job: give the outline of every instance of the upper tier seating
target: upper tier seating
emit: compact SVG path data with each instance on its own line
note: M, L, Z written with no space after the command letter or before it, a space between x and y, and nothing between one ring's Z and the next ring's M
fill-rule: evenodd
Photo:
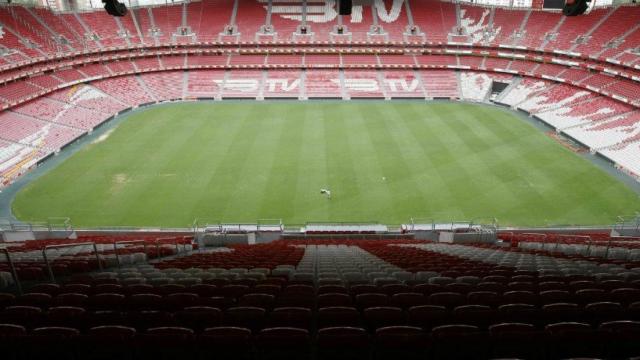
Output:
M82 13L80 18L83 24L81 24L83 29L87 27L91 33L97 35L98 41L103 47L126 46L126 41L118 33L118 27L115 18L102 11ZM84 30L83 34L87 34Z
M429 5L424 7L414 4L412 8L414 21L416 25L420 27L422 31L426 34L427 41L438 42L447 42L449 35L453 30L456 25L456 16L455 5L451 3L437 2L430 2Z
M542 47L545 42L546 37L548 33L554 26L558 24L561 18L557 14L553 13L537 11L533 11L529 16L524 29L524 36L518 43L518 45L537 49Z
M640 7L635 6L633 7L620 7L616 9L612 9L613 13L596 29L601 31L594 31L586 42L571 49L574 51L586 54L597 54L605 49L613 41L619 38L630 29L637 24L637 20L640 15ZM627 48L625 43L617 49Z
M461 6L460 19L461 17L460 25L464 30L465 33L469 36L469 40L474 43L480 43L485 37L485 33L488 29L490 18L491 10L487 8L472 6Z
M440 2L413 2L409 4L399 0L376 0L373 6L356 6L351 16L338 16L335 0L307 1L307 34L296 33L303 20L302 1L274 1L270 18L273 34L256 35L266 23L268 2L264 0L239 1L237 12L233 17L233 1L205 0L185 4L132 8L127 18L117 20L101 11L55 13L43 8L27 8L13 4L0 6L3 34L0 40L0 65L6 69L1 72L0 105L38 125L28 127L35 142L18 140L13 129L3 139L22 151L9 152L16 157L5 163L15 165L11 172L22 173L26 164L48 155L120 111L140 104L172 99L241 97L336 98L379 97L458 98L478 101L488 98L489 87L497 75L477 73L484 70L514 71L546 80L514 79L518 84L496 98L513 107L525 110L596 150L637 142L638 120L634 111L640 100L639 70L597 61L608 59L620 64L639 65L640 30L635 19L640 15L640 6L629 5L596 9L589 16L566 18L557 13L517 9L496 8ZM400 46L375 45L365 53L356 52L356 47L323 56L324 47L284 53L263 43L272 40L291 40L299 43L333 41L338 42L427 41L538 48L547 51L541 62L512 58L497 58L493 47L489 57L475 49L453 54L431 45L420 52L400 51ZM154 54L150 49L107 53L108 48L212 41L262 41L260 53L242 44L242 51L189 53ZM89 50L102 50L107 58L96 53L61 61L53 70L43 73L41 68L54 66L52 61L16 68L18 62ZM164 69L173 71L87 83L60 90L55 88L111 76ZM577 52L585 56L568 65L558 62L554 50ZM568 85L554 84L548 77L559 78L590 90L581 91ZM633 169L635 156L616 157L626 169ZM192 69L209 66L233 67L234 71ZM343 36L335 33L339 22L345 26ZM637 146L624 146L625 151L636 152ZM275 71L284 66L306 68ZM417 27L413 36L409 25L413 22ZM468 66L470 73L453 66ZM12 80L32 70L25 78Z
M153 18L153 23L156 29L160 30L159 40L162 42L174 42L173 36L182 24L181 18L182 12L182 5L167 5L169 6L155 7L150 8ZM141 29L141 31L149 32L150 29Z
M267 1L240 1L235 18L235 23L231 25L233 2L215 0L205 0L186 4L136 8L129 12L131 16L117 22L102 11L58 15L44 9L26 10L19 6L3 7L0 12L0 21L10 29L0 41L7 48L14 49L27 56L41 56L45 53L66 52L103 47L136 45L142 42L146 44L203 42L223 40L240 41L268 41L273 40L305 42L316 41L400 41L421 39L420 36L405 35L410 23L405 4L398 0L376 0L375 6L356 6L351 16L342 17L341 22L347 29L346 35L337 35L334 30L339 24L336 4L334 0L307 3L306 23L308 28L306 35L297 33L302 21L302 3L275 2L271 16L271 33L263 33L261 29L267 19ZM639 6L623 6L619 8L597 9L587 16L564 19L557 13L499 8L493 9L463 5L458 13L454 4L435 2L417 2L410 5L415 25L423 32L427 41L440 42L455 41L525 46L535 48L570 50L604 58L619 58L626 63L636 62L640 57L627 51L637 47L640 42L640 29L634 28L640 10ZM52 32L64 38L64 42L54 41ZM37 46L25 45L22 39L26 39ZM184 36L180 28L184 25L187 30ZM589 38L582 35L593 30ZM457 29L458 14L461 26ZM227 28L234 29L230 34ZM48 25L44 28L41 21Z

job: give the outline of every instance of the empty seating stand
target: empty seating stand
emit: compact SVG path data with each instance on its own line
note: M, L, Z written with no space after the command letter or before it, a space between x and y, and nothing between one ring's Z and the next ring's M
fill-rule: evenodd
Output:
M302 358L313 356L322 358L371 359L398 357L444 359L513 357L549 359L576 357L622 358L640 355L637 339L640 329L640 274L632 270L620 272L616 266L602 267L593 261L560 257L555 253L531 253L487 246L434 244L408 239L388 240L281 240L269 244L236 246L190 253L148 264L139 264L71 277L59 284L28 285L23 295L0 293L0 340L7 355L20 357L39 356L48 351L57 355L84 358L123 356L196 358L204 355L253 359Z

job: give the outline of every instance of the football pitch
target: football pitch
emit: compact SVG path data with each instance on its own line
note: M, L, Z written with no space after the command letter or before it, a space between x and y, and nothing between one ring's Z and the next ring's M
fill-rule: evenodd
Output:
M407 223L412 218L431 219L441 222L496 218L501 225L612 224L617 216L630 214L640 209L639 194L611 175L565 147L510 111L490 106L443 102L429 103L413 101L299 102L295 101L275 102L224 102L178 103L154 107L133 113L113 130L85 146L76 153L20 190L12 204L13 214L22 221L45 220L49 217L70 217L74 226L144 226L189 227L196 218L201 222L255 223L259 219L281 219L286 224L324 221L341 222L376 221L389 224ZM323 188L331 190L331 199L319 192Z

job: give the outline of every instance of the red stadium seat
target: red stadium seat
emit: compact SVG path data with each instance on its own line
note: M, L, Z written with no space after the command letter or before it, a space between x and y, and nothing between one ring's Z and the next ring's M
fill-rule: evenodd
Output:
M368 328L373 332L379 328L393 326L400 326L406 324L406 319L403 310L398 307L372 307L364 310L363 315Z
M473 325L479 328L487 328L491 323L495 322L495 316L496 314L494 310L487 306L481 305L466 305L462 306L459 306L453 309L453 318L456 323L461 324Z
M49 307L52 300L52 296L48 294L42 293L27 293L16 298L15 304L22 306L33 306L41 308L41 309L45 309Z
M199 304L199 295L192 293L188 293L174 293L166 296L164 300L165 306L169 311L178 311L183 309L187 307L195 306Z
M386 294L378 293L362 293L364 294L359 294L355 296L355 302L358 308L363 310L364 309L370 307L383 306L387 306L389 303L389 298Z
M448 308L448 309L452 309L457 306L463 305L467 302L465 296L459 293L449 292L440 292L438 293L431 294L428 298L429 303L433 305L444 306Z
M328 293L324 294L318 295L317 299L317 303L319 308L328 307L349 307L353 305L352 299L349 295L341 293Z
M407 309L414 306L426 305L428 303L428 299L421 293L408 292L406 293L398 293L394 294L391 298L390 304L393 306L398 307L403 309Z
M491 357L496 358L538 358L543 355L540 347L537 342L541 340L541 334L532 324L518 323L502 323L492 325L488 328L492 342L492 352Z
M43 313L41 309L37 307L27 306L10 306L0 312L0 323L17 325L22 326L28 329L31 329L40 325L43 320Z
M134 338L136 335L136 329L123 326L100 326L94 327L88 330L87 334L80 337L78 347L78 356L83 359L102 360L117 358L129 359L133 357Z
M87 302L89 297L87 295L76 293L61 293L52 299L51 306L69 306L84 307Z
M601 289L588 288L586 289L580 289L575 292L575 297L577 302L584 305L589 303L602 302L609 301L611 298L609 294L605 291Z
M142 358L151 359L167 359L179 357L191 358L196 354L194 346L195 337L193 330L187 328L177 327L155 327L149 329L137 339L138 347L138 351Z
M7 307L12 306L15 304L15 295L7 293L0 293L0 310L2 310Z
M543 305L541 313L544 322L548 324L564 322L568 322L577 321L581 320L583 316L583 312L577 304L569 303L552 303L552 304Z
M437 326L443 325L447 320L449 316L447 309L443 306L429 305L411 307L408 311L408 321L410 325L418 327L428 331Z
M47 294L53 297L60 293L61 289L60 285L56 284L42 283L44 284L38 284L33 287L30 289L30 293L42 293Z
M192 329L197 332L201 332L205 329L220 326L222 322L222 311L216 308L196 306L194 307L186 307L182 310L175 312L174 315L176 323L180 326Z
M564 322L562 323L550 324L545 327L545 331L548 335L547 339L549 355L548 356L554 358L574 358L579 357L596 358L600 357L602 353L601 340L596 332L586 323Z
M502 304L526 304L537 305L539 300L537 295L530 291L508 291L502 294Z
M113 310L115 311L123 309L125 301L125 296L121 294L111 293L101 293L89 297L87 304L91 310Z
M428 334L418 327L404 326L379 327L375 332L375 347L376 359L395 359L400 352L403 358L408 359L422 359L426 357L429 347L429 339Z
M487 334L480 331L477 327L469 325L461 325L454 324L438 326L432 329L432 334L434 349L434 357L441 359L485 358L486 358L490 350ZM459 345L464 343L464 347Z
M49 309L47 313L45 322L47 326L62 327L67 327L81 329L84 325L86 310L80 307L60 306L62 307L53 307Z
M128 310L135 311L154 311L163 310L163 298L159 295L147 293L148 294L135 294L129 297L126 301L126 306Z
M299 328L307 330L310 330L312 321L312 313L310 309L304 308L285 307L281 308L276 308L271 311L268 316L267 323L268 327L288 327Z
M29 358L40 358L44 357L63 358L72 358L75 354L75 347L77 338L80 334L79 330L74 328L60 327L41 327L33 330L29 337L29 346L22 351Z
M163 327L171 327L175 326L175 320L172 314L164 311L152 311L145 310L141 311L128 312L126 316L128 325L129 323L140 332L143 332L150 328Z
M369 337L364 329L356 327L329 327L319 329L317 337L318 355L318 359L338 359L342 360L351 359L356 360L368 358L369 353L368 349L369 343Z
M537 324L540 322L539 315L539 310L534 305L528 304L522 304L519 303L515 304L508 304L502 305L498 307L498 316L499 320L503 322L516 323L526 323Z
M8 359L16 359L20 353L23 347L23 343L24 339L27 334L27 331L25 327L18 325L10 324L6 324L0 323L0 348L2 349L3 357L6 357Z
M625 319L625 313L624 308L621 304L612 302L599 302L587 304L584 308L585 318L590 324L597 326L602 323L616 321Z
M327 307L318 309L317 320L318 328L347 326L348 327L356 327L360 326L362 322L360 317L360 313L354 307Z
M599 327L600 332L604 337L602 340L605 345L604 356L606 358L628 358L633 357L640 353L640 343L638 340L640 337L640 322L632 321L614 321L602 323Z
M308 330L290 327L276 327L274 328L265 328L258 333L255 340L260 359L301 359L309 357L310 347L310 336Z
M231 307L226 310L224 314L223 320L226 326L248 328L255 332L262 328L265 318L266 311L262 308L254 307Z
M205 330L199 338L199 346L204 357L211 358L240 359L249 359L251 354L250 346L251 344L251 329L232 327L213 327Z

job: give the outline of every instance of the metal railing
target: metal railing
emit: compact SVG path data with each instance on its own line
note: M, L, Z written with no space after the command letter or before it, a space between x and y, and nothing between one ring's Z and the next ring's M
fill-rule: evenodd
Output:
M626 230L632 230L640 234L640 213L636 213L635 215L627 216L618 216L616 224L614 228L618 233L622 234Z
M261 230L274 231L271 229L278 228L281 232L284 228L283 224L282 219L260 219L258 220L257 221L257 231L260 232Z
M118 267L121 267L121 263L119 254L118 253L118 245L137 245L142 244L145 257L147 254L147 242L143 240L132 240L130 241L117 241L113 243L114 249L114 253Z
M2 218L0 221L0 230L9 231L49 231L49 226L47 222L21 222L6 218Z
M571 240L583 240L587 246L583 255L589 255L591 250L592 242L592 237L584 235L561 234L557 236L557 240L554 248L554 252L557 252L559 247L561 243L563 244L570 245L574 242L567 242L563 241L564 239ZM608 248L607 251L608 253Z
M499 224L498 219L491 217L462 220L449 219L440 221L433 218L411 217L408 222L401 224L388 224L375 221L349 222L313 221L297 224L284 222L280 219L259 219L254 222L233 222L225 223L217 221L206 220L202 217L196 218L189 224L184 227L174 227L152 226L143 227L125 226L101 226L81 228L72 227L70 218L50 218L45 222L22 222L6 218L0 218L0 230L13 231L52 231L56 230L79 231L126 232L159 232L192 233L196 236L200 233L205 231L220 232L249 232L272 231L277 228L284 232L295 232L309 225L333 224L338 225L378 225L390 227L395 226L400 230L413 231L418 229L436 231L470 230L475 227L486 226L494 227L499 231L508 231L520 229L524 231L553 230L601 230L606 229L610 230L633 229L640 233L640 214L628 216L620 216L609 225L596 225L548 224L536 227L513 227L508 224Z
M18 292L18 294L22 295L22 288L21 283L18 277L17 272L14 265L9 252L8 249L4 248L0 248L0 252L4 253L6 258L9 265L10 271L14 281L14 283Z
M179 242L177 237L168 237L166 238L162 238L156 239L155 243L156 253L157 258L160 258L161 256L160 246L162 245L162 242L170 242L175 245L176 256L180 253L179 246ZM186 251L186 246L187 245L183 246L183 251Z
M539 233L521 233L532 238L519 243L538 243L542 244L542 250L566 253L566 250L560 249L560 245L581 245L585 247L578 253L583 256L593 256L605 259L609 259L611 255L611 250L617 247L618 243L626 241L640 241L639 237L627 236L611 236L604 240L594 240L591 236L585 235L563 234L556 235L556 237L552 242L549 238L547 234ZM604 252L600 253L592 251L594 247L604 248Z
M431 231L435 231L436 223L434 219L418 218L413 218L413 216L410 220L410 226L407 230L414 232L416 229L416 225L426 225L431 224Z
M92 246L94 251L95 256L97 261L97 265L100 272L103 270L98 249L95 242L86 242L82 243L62 244L53 245L49 245L45 246L42 250L42 255L50 277L51 282L55 283L56 282L54 273L49 260L47 256L47 251L53 249L69 248L73 247L86 246Z
M487 226L497 229L495 230L499 229L499 223L497 218L493 217L489 218L479 218L473 219L470 223L471 226L477 225L482 226Z
M606 242L607 242L605 254L605 258L608 259L610 255L611 248L626 248L621 243L628 242L640 242L640 238L635 236L610 236ZM628 259L630 255L628 251L626 258ZM625 249L631 250L631 248L627 248Z

